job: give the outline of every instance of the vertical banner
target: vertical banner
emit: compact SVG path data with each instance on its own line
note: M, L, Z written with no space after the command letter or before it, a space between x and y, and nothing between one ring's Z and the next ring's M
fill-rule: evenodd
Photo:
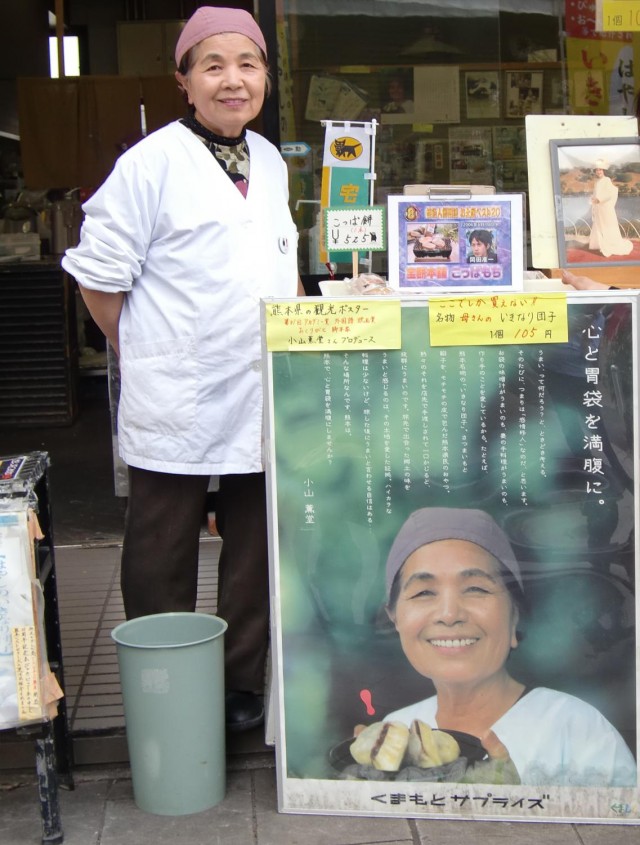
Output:
M371 204L375 124L371 122L367 123L356 123L325 121L325 140L323 160L321 194L321 211L331 207L355 208ZM327 252L322 245L320 252L322 262L350 262L352 254L348 252Z
M635 80L634 75L635 45L629 32L603 32L602 17L602 4L593 0L566 0L565 12L566 51L570 102L572 114L632 115L634 111Z
M288 27L286 21L278 20L276 29L278 49L277 61L280 126L280 136L284 139L295 138L295 114L293 98L293 82L291 74L290 55L288 32Z
M532 328L549 325L551 311L532 299L519 311L509 310L512 297L459 297L440 320L429 312L439 298L401 299L401 348L359 348L346 342L317 351L267 351L268 484L271 519L272 606L279 804L280 811L396 817L638 823L637 763L636 572L638 561L638 295L620 292L595 295L567 294L565 339L541 344ZM484 324L507 325L512 317L527 327L483 344L463 330L481 304ZM324 332L362 317L361 303L335 299ZM294 302L287 309L271 305L295 326ZM461 331L434 333L454 321Z

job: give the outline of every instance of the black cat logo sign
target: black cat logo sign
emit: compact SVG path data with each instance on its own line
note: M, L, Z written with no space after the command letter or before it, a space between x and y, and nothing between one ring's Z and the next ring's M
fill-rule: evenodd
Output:
M362 155L363 151L362 143L356 139L348 136L344 136L335 139L330 146L331 154L340 161L354 161Z

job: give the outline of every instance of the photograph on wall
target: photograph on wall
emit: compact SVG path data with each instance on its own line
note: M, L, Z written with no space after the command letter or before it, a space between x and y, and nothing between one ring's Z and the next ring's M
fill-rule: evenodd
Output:
M528 190L528 176L527 159L523 156L494 161L494 173L495 171L494 183L497 191L502 192L518 191L525 192Z
M595 138L597 139L553 140L549 141L555 207L559 259L563 266L637 265L640 261L640 145L637 140L629 138Z
M415 181L418 183L438 183L443 181L442 177L445 167L445 160L444 149L445 145L443 141L437 141L417 140L415 147L415 159L414 163Z
M636 704L637 441L636 296L620 293L590 296L567 294L567 342L474 346L461 340L446 346L431 343L428 297L401 302L401 349L266 353L273 638L279 810L289 812L404 817L638 823ZM330 303L355 317L358 303L341 300ZM545 316L531 304L533 319L542 331ZM471 319L475 298L466 298Z
M509 118L520 118L532 114L536 115L542 114L543 106L543 71L511 71L506 73L506 80L505 89L506 103L505 116Z
M492 136L492 131L490 127L465 127L450 127L448 131L449 145L449 158L450 174L449 181L455 184L491 184Z
M415 66L414 71L415 123L454 124L460 122L461 114L460 68L456 65L438 65L431 64Z
M524 126L503 125L492 127L493 155L494 160L503 159L519 158L526 155L526 131Z
M388 196L388 278L390 286L401 291L437 290L513 290L522 288L524 263L523 242L523 197L519 194L462 196L453 194L448 198L432 199L426 196Z
M500 118L499 78L498 71L471 71L465 73L466 119L477 119Z
M368 92L346 79L326 74L314 74L310 80L305 111L305 119L313 121L332 120L356 120L362 113L369 101L369 96Z
M414 83L412 67L398 67L384 73L381 84L381 96L380 117L381 123L412 123L414 119Z

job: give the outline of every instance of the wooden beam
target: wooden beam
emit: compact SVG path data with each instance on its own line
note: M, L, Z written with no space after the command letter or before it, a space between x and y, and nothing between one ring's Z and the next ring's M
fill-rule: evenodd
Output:
M65 77L64 47L64 0L55 0L56 34L59 78Z

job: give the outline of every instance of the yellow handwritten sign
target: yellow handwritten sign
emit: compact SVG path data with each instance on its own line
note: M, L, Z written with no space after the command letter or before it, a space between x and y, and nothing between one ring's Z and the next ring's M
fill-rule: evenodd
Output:
M37 639L35 626L16 626L11 629L11 634L17 692L19 718L24 721L33 720L43 717Z
M379 349L399 349L401 345L401 308L399 298L376 298L353 299L306 299L266 302L266 328L267 350L272 351L351 351Z
M504 294L439 298L434 296L429 302L429 321L432 346L530 344L560 343L568 341L567 300L565 293L539 293L525 294L511 293Z
M640 2L637 0L603 0L602 7L602 32L621 32L640 31Z

